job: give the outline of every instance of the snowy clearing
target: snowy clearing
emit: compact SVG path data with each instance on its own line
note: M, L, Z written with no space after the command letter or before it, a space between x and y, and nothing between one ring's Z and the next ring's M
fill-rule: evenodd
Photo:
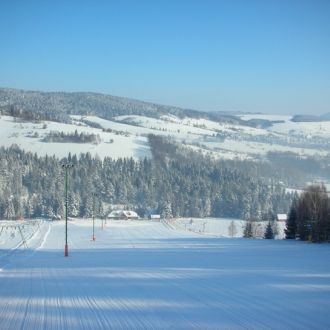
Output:
M100 129L95 128L80 124L76 125L46 121L42 123L22 122L17 121L12 117L3 115L0 119L0 146L9 147L14 144L27 151L34 152L42 156L47 155L60 157L67 157L68 153L77 154L90 152L94 156L98 156L102 158L106 157L117 158L132 157L137 159L151 156L146 137L136 135L129 133L121 135L109 132L104 132ZM75 130L79 133L96 134L100 136L101 140L101 144L85 143L64 143L44 142L41 140L51 132L61 132L74 134Z
M64 222L43 222L38 233L29 240L29 249L19 248L8 257L0 258L1 271L0 302L0 329L7 329L207 329L242 328L283 329L330 329L329 309L330 305L330 246L275 240L251 240L236 238L231 239L208 237L187 231L170 229L161 223L144 221L115 221L107 224L105 230L100 228L101 222L97 220L96 241L91 241L92 225L90 220L69 221L69 240L70 254L68 258L63 257L64 233Z

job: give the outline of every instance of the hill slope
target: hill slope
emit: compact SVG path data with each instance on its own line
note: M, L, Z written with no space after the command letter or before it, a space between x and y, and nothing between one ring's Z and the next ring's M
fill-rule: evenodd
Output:
M209 113L188 109L183 109L178 107L162 105L121 97L98 93L84 92L51 92L29 91L13 89L0 88L0 107L10 111L23 111L36 114L44 119L63 121L69 121L68 115L72 114L79 115L95 115L106 119L110 119L115 116L126 115L143 115L156 118L162 115L172 114L181 117L202 117L225 122L238 123L242 121L238 118L227 114L215 113Z
M330 121L316 122L293 122L291 116L277 116L257 114L245 114L209 113L156 104L103 94L89 93L40 92L0 88L0 123L0 145L5 146L16 144L24 149L42 154L56 155L64 158L69 152L74 153L89 152L102 158L108 156L115 158L128 157L141 158L150 155L146 137L150 134L169 136L190 148L216 158L243 159L265 159L269 152L283 153L288 152L301 156L326 156L330 150ZM95 134L99 136L99 143L58 143L49 139L49 134L74 134L75 130L80 134Z

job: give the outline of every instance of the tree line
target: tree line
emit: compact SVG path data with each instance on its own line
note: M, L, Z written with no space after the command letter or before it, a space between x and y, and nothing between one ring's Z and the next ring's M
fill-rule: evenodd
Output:
M69 154L66 159L59 159L54 156L42 156L21 150L16 146L9 148L0 148L0 219L9 219L23 217L45 217L64 216L64 174L60 162L71 162L74 166L69 174L69 215L75 217L91 217L94 205L99 215L106 215L111 204L120 204L137 211L140 216L146 216L150 213L158 213L165 217L228 217L250 219L267 219L269 214L284 213L288 210L292 197L284 192L283 187L262 179L258 173L244 171L245 167L242 162L242 170L237 164L216 161L182 148L166 139L155 136L149 136L149 141L153 156L152 159L136 160L129 158L115 160L107 157L102 160L87 153L79 156Z
M182 118L186 117L197 118L206 118L220 122L246 125L245 121L229 114L218 112L207 112L157 104L104 94L87 92L75 92L71 93L65 92L48 92L28 91L13 89L0 88L0 110L5 114L16 116L26 119L41 120L51 120L69 123L71 120L70 115L96 115L105 119L113 120L113 117L125 115L140 115L154 118L158 118L163 115L171 114Z
M299 239L305 241L322 242L330 240L330 200L325 185L310 185L300 196L296 195L291 205L287 220L285 233L287 239Z
M44 142L68 143L88 143L99 144L101 141L100 135L98 134L81 132L80 134L76 129L74 133L66 133L62 131L61 132L57 131L52 131L45 137L43 139Z

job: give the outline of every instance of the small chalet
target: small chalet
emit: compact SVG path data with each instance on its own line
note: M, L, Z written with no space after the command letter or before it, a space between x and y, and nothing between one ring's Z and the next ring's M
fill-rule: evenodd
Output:
M160 214L150 214L149 217L150 220L155 220L160 221L161 217Z
M277 214L277 221L280 222L286 222L287 218L287 214Z
M123 210L114 210L108 215L108 219L117 220L135 220L139 219L139 217L137 213L133 211Z

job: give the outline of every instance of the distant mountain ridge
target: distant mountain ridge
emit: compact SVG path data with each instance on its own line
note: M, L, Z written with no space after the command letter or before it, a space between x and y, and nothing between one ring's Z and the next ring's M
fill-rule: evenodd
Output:
M322 115L316 116L318 115L295 115L292 119L292 121L297 122L315 122L330 121L330 112L327 113Z
M173 106L162 105L133 99L92 92L53 92L31 91L7 88L0 88L0 110L6 113L10 113L14 115L21 114L38 118L66 122L70 121L69 115L95 115L106 119L110 119L116 116L127 115L141 115L155 118L159 118L162 115L174 115L180 117L206 118L217 121L232 123L245 123L233 115L217 112L206 112L189 109L185 109Z

